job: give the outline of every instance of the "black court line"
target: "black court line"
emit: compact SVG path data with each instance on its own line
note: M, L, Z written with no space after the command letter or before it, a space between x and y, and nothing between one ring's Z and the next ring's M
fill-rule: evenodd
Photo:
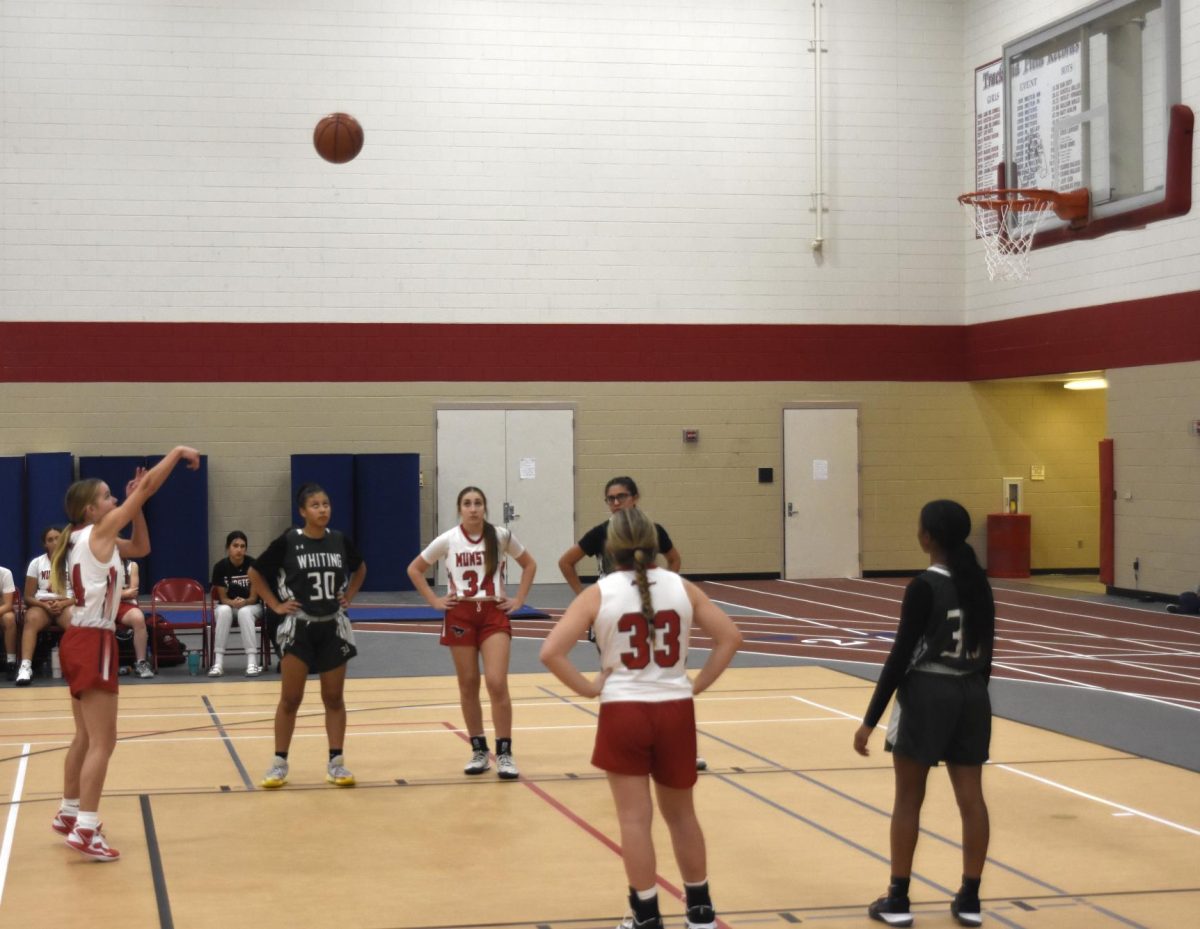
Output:
M161 929L174 929L174 925L157 836L151 806L150 795L143 794L138 796L143 818L148 853Z
M247 790L255 790L256 786L250 777L222 723L207 695L203 695L202 699L205 706L240 775Z
M822 920L856 918L861 914L862 924L867 925L865 902L857 901L851 903L805 906L721 910L721 917L737 924L762 923L778 920L793 925ZM1143 891L1101 891L1093 894L1085 893L1019 898L1007 897L983 898L985 917L1001 919L996 909L1018 908L1027 912L1080 906L1084 898L1123 896L1160 896L1165 894L1200 893L1200 887L1171 889L1154 889ZM420 926L394 926L389 929L544 929L612 929L612 920L619 917L592 916L543 920L534 919L470 924L427 924ZM935 919L948 910L945 904L921 904L913 906L913 913L920 919ZM1025 904L1025 900L1037 900L1042 906L1036 907ZM673 914L666 914L663 922L671 922Z

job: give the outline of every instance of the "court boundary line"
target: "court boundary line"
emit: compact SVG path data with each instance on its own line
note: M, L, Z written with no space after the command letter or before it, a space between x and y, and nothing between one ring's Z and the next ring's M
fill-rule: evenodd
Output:
M522 779L517 782L524 787L570 822L598 841L621 859L623 850L620 845L595 826L533 782ZM684 900L684 893L655 869L655 883L680 901ZM462 728L447 721L443 721L444 726L469 745L470 737ZM721 929L732 929L718 916L716 922Z
M207 694L203 694L202 700L210 715L219 737L224 744L247 790L251 791L255 790L256 786L251 779L237 752L232 740L227 733Z
M890 813L801 771L788 768L761 754L698 728L698 733L774 767L845 800L890 819ZM988 861L991 865L1060 895L1068 895L1067 891L1011 865L989 856ZM1085 904L1098 912L1135 929L1151 929L1089 901ZM729 779L727 775L717 775L719 779L771 806L779 806L775 801L758 794L754 791ZM961 850L961 843L921 826L920 832L934 840ZM935 889L952 896L952 891L921 875L914 869L912 876ZM859 848L853 841L829 830L830 835L854 847ZM779 807L782 811L808 822L801 814ZM868 855L888 863L888 859L866 849ZM593 711L577 703L571 703L583 711L594 715ZM822 831L828 828L814 823L814 827ZM857 718L842 711L836 711L853 719ZM545 692L554 693L543 688Z
M13 789L9 803L9 809L0 852L0 903L2 903L9 864L12 854L16 825L22 803L23 790L28 764L28 752L30 745L26 742L14 781Z
M152 879L161 929L174 929L173 919L159 844L151 804L150 794L142 793L138 795L142 816Z

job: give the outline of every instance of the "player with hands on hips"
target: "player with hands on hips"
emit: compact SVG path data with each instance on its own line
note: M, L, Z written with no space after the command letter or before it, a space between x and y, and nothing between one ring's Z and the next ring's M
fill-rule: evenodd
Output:
M705 839L694 809L696 730L693 696L708 689L731 662L743 639L731 619L700 589L673 572L655 566L657 535L655 524L636 507L615 511L607 529L607 550L615 569L575 598L542 645L541 660L560 681L582 697L600 696L600 711L592 763L606 772L620 825L621 851L628 884L630 912L618 929L662 929L658 903L656 859L652 836L651 779L660 812L668 827L685 888L688 929L713 929L718 925L708 886ZM593 627L603 670L589 680L572 663L568 653ZM713 642L708 658L693 680L686 671L692 625L699 627Z
M61 535L51 558L51 586L58 595L65 593L69 576L74 600L68 627L60 643L61 667L70 692L75 732L65 758L63 799L51 827L66 838L66 844L92 860L116 861L121 855L107 844L99 819L98 809L110 757L116 744L118 699L118 647L115 630L123 560L149 554L150 540L142 506L160 487L180 460L193 470L200 468L200 456L194 449L179 445L148 471L139 468L127 486L125 500L120 504L105 482L93 478L72 483L66 494L65 507L71 526ZM121 539L120 532L132 522L131 538Z
M897 633L865 715L853 738L853 750L866 757L869 739L892 695L896 694L884 748L893 754L895 793L890 830L891 878L887 893L868 907L870 917L894 927L913 924L908 893L929 769L944 760L960 813L962 828L962 885L950 904L951 913L961 926L979 926L982 922L979 888L989 842L989 816L982 789L982 767L989 757L991 710L988 692L995 631L995 607L989 581L967 540L971 526L970 516L960 503L937 499L925 505L920 514L917 537L922 550L929 555L930 567L911 581L905 591Z
M347 611L366 577L366 564L353 542L341 532L327 528L333 511L328 495L318 484L306 483L297 490L296 504L304 526L287 530L271 543L248 569L252 591L271 611L283 617L277 632L277 643L281 651L281 693L274 720L275 756L260 785L268 790L283 787L289 778L288 754L309 673L318 673L329 747L326 781L340 787L353 787L357 780L344 764L344 744L347 722L343 691L348 661L358 653Z
M520 777L512 752L512 706L507 681L512 635L509 614L519 609L525 602L538 566L532 556L507 528L494 526L486 520L487 502L483 491L470 485L458 493L457 506L460 523L431 542L408 566L407 572L416 589L431 607L445 613L440 643L450 648L458 682L462 710L473 753L463 772L469 775L483 774L490 766L480 698L480 659L489 696L496 737L497 774L504 780ZM426 572L438 561L444 562L448 580L447 594L438 596L425 579ZM510 598L505 591L505 555L512 556L523 571L516 595Z

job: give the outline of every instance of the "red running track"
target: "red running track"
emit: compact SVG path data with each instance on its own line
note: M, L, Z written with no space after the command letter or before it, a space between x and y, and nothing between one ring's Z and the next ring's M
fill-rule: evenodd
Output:
M997 610L997 636L993 675L1001 679L1048 682L1133 695L1200 710L1200 620L1168 613L1164 610L994 587ZM814 579L806 581L704 582L705 590L739 620L749 650L806 657L881 664L889 650L907 579ZM764 618L741 614L745 609L775 614Z

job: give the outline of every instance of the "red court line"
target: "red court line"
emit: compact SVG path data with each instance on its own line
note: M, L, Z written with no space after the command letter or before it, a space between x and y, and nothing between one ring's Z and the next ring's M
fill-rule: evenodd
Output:
M518 782L561 815L595 839L619 857L623 854L621 846L589 822L552 796L539 786L522 777ZM683 891L656 872L656 883L682 903L685 898ZM442 721L442 725L458 736L469 745L471 739L461 728L447 721ZM732 928L718 917L717 924L724 929Z

